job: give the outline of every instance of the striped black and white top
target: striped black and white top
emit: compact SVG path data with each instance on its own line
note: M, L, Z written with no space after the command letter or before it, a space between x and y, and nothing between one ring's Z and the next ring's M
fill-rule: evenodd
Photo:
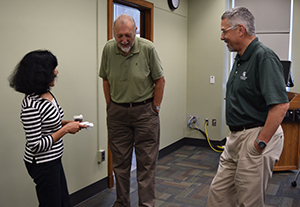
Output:
M24 157L24 161L32 163L34 158L37 164L48 162L62 157L64 147L63 144L63 140L61 139L54 143L51 134L59 130L62 126L62 120L64 113L62 109L58 104L55 98L53 102L42 98L38 95L26 95L22 102L22 108L20 118L24 128L26 137L26 143Z

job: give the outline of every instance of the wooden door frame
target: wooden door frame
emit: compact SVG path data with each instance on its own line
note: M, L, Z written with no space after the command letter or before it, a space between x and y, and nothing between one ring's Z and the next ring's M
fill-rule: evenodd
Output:
M113 38L113 3L118 3L138 9L144 12L145 16L145 23L146 27L140 29L145 29L145 38L153 42L153 17L154 11L153 13L154 8L154 4L143 0L108 0L107 3L108 14L107 19L107 40L109 40ZM108 143L108 172L109 188L112 188L114 185L113 173L112 160L112 156L109 145Z

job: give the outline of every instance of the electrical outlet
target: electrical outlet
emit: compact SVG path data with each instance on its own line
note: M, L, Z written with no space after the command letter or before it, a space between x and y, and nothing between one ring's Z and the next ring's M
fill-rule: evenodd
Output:
M212 126L216 126L217 122L217 120L216 119L212 119Z
M209 119L207 118L205 118L205 125L207 122L207 126L209 126Z
M98 162L100 163L104 161L105 161L105 150L99 150L97 156Z
M101 156L101 160L102 162L105 161L105 151L104 150L100 150Z
M199 129L200 127L200 115L196 114L187 114L187 124L189 124L191 118L194 117L192 124L193 122ZM190 126L193 127L193 125Z

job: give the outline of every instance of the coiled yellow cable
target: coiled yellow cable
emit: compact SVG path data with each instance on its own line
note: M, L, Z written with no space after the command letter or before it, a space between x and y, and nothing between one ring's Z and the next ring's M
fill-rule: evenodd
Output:
M205 123L205 132L207 139L207 143L208 141L209 145L211 148L212 149L216 152L222 153L224 151L222 150L216 150L211 144L208 136L207 129L207 123ZM218 146L217 145L218 148L223 149L224 149L224 147Z

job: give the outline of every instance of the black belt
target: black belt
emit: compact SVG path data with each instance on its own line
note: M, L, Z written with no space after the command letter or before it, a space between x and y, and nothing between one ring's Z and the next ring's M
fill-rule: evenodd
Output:
M150 98L141 102L129 103L117 103L111 100L113 103L124 107L128 107L127 108L136 106L140 105L144 105L153 101L153 98Z
M253 128L257 127L264 126L264 123L252 123L254 124L250 124L242 126L229 126L230 131L231 131L235 132L244 130Z

